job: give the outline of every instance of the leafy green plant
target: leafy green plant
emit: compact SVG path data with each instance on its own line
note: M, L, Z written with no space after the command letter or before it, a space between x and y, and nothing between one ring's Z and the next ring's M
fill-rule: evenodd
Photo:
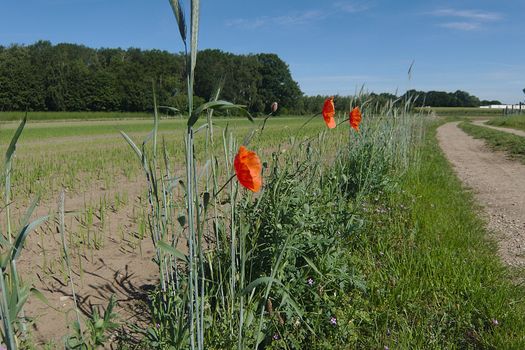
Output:
M0 310L2 321L2 340L9 350L13 350L17 348L20 342L19 337L25 339L27 330L23 307L31 293L31 288L22 281L17 269L17 260L21 253L23 246L28 234L48 219L47 215L30 222L30 219L38 203L38 197L33 201L20 222L20 228L14 232L12 231L11 214L10 208L12 204L11 197L11 184L12 158L14 154L18 140L23 130L26 123L25 116L16 131L10 143L6 152L4 164L4 180L3 184L4 194L4 206L6 221L6 231L0 235L0 245L1 249L0 256L0 291L1 295ZM37 290L33 290L40 297L41 295Z
M92 308L90 316L84 320L84 328L83 330L79 320L75 321L73 324L73 334L67 337L65 341L65 348L73 350L74 349L87 350L97 349L105 345L109 338L109 333L119 327L119 324L115 322L117 316L113 311L116 301L115 297L112 296L102 314L102 316L97 308Z

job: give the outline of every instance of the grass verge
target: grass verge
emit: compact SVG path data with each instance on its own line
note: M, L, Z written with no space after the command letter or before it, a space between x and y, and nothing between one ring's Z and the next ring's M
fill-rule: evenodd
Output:
M521 130L525 130L525 115L515 115L511 116L505 116L494 118L487 122L488 125L505 127L517 129Z
M468 134L477 139L484 139L490 148L494 150L507 152L511 157L519 160L525 164L525 138L521 136L516 135L505 132L492 129L481 126L471 124L471 123L464 122L459 124L459 127Z
M509 273L496 256L494 243L490 241L482 219L478 216L472 196L465 191L438 147L435 135L437 129L435 124L428 132L422 152L421 164L419 168L412 167L407 176L401 183L399 190L383 199L375 197L364 208L369 225L356 239L354 254L359 256L356 260L362 262L368 284L369 299L366 321L361 324L360 348L433 349L521 349L525 347L525 293L522 287L510 283Z

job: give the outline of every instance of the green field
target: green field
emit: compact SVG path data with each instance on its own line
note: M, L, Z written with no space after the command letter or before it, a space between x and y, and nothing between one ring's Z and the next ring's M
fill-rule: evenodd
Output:
M426 107L418 109L424 113L432 112L441 117L470 117L474 118L479 117L495 117L502 116L503 112L502 110L494 109L487 109L475 107Z
M151 113L139 112L46 112L30 111L32 112L27 112L28 120L33 121L44 121L77 120L81 121L86 120L127 119L144 119L151 118ZM0 114L0 123L3 122L17 121L23 118L27 114L24 112L8 112L2 111Z
M151 130L153 126L151 119L146 120L78 121L43 123L29 123L21 136L17 153L17 166L14 170L14 180L19 190L16 194L24 196L42 192L47 199L65 185L70 191L85 190L97 182L102 182L106 187L110 187L121 178L130 179L140 174L140 166L135 161L135 155L129 151L129 147L119 132L123 131L129 134L138 144ZM299 131L306 119L298 117L277 117L267 121L264 137L253 138L253 146L262 150L281 141L286 141L290 136L300 137L322 129L323 123L318 119ZM184 149L183 137L186 126L186 120L162 120L159 129L159 140L165 140L167 152L174 158L174 171L183 171ZM242 140L262 122L252 123L245 118L219 118L215 124L215 131L220 136L224 130ZM18 123L0 124L0 144L7 145ZM197 147L196 151L200 158L204 150L205 131L196 134Z

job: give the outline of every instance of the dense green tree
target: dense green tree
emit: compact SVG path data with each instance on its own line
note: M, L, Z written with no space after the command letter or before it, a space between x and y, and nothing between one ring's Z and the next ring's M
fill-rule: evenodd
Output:
M480 106L497 105L501 105L502 103L498 100L483 100L481 101L480 102Z
M288 65L275 54L259 54L255 56L259 62L259 72L262 77L262 81L258 87L258 94L259 102L254 110L256 112L269 112L271 103L275 101L279 103L284 111L288 108L295 106L302 95L299 85L292 78Z
M185 57L181 54L173 54L166 51L152 50L109 48L94 49L79 45L65 43L53 45L48 41L39 41L31 45L12 45L8 47L0 46L0 110L99 111L147 111L153 108L153 87L159 105L175 107L183 113L187 110L187 89L185 77ZM279 102L279 113L314 114L320 112L327 96L304 96L297 83L293 80L288 65L275 54L269 53L238 55L217 50L206 49L198 53L195 85L196 103L211 99L217 88L221 87L221 99L244 105L254 114L269 113L272 102ZM500 101L481 101L476 97L459 90L452 93L437 91L426 92L411 90L401 96L385 93L367 93L357 99L353 96L335 96L335 104L338 111L346 111L365 102L372 106L413 100L416 106L439 106L462 107L478 106L483 103Z

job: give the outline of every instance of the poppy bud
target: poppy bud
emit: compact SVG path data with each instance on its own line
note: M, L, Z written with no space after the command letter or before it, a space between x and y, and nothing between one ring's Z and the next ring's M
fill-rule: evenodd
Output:
M271 109L272 113L275 113L276 112L278 108L278 104L277 102L273 102L271 105Z
M362 115L360 110L359 107L355 107L349 114L349 120L351 127L355 129L357 131L359 131L359 125L362 119Z

